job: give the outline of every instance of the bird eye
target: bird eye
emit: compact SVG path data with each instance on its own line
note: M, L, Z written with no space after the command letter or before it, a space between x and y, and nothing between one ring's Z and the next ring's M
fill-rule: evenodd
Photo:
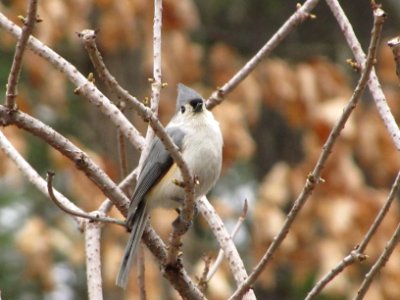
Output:
M183 114L184 113L186 109L185 106L181 106L180 109L181 113Z

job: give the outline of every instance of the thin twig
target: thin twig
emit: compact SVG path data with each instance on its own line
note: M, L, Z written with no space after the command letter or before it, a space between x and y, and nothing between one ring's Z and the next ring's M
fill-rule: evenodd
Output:
M374 68L373 68L371 72L368 84L369 90L371 94L381 118L391 137L397 150L400 150L400 130L387 102ZM348 44L359 66L364 67L365 65L365 58L366 56L362 49L360 44L348 19L342 8L337 0L325 0L337 21Z
M247 199L245 199L242 211L234 228L231 234L230 235L231 239L234 240L234 238L239 230L245 219L248 211L248 206ZM212 266L209 269L209 271L205 280L206 282L210 281L213 275L215 274L223 260L224 256L224 250L220 249L216 259Z
M124 221L122 221L112 218L104 216L101 216L100 212L96 212L93 214L85 213L87 212L78 211L66 206L58 200L56 196L54 195L53 186L52 182L55 174L56 173L48 171L47 174L47 188L50 199L62 210L70 215L98 222L109 223L116 224L125 227L126 225Z
M86 274L88 290L88 300L103 300L102 286L101 265L101 246L100 248L101 230L102 224L98 222L85 221L85 234L86 270Z
M0 123L4 126L12 124L21 128L40 138L59 151L65 156L74 162L76 167L85 173L90 180L108 197L109 197L121 211L127 210L127 205L129 200L126 196L115 184L102 169L93 162L88 155L63 136L39 120L32 117L20 111L11 111L7 108L0 105Z
M6 89L6 98L5 105L10 109L15 109L16 105L15 100L18 94L17 89L17 85L19 80L22 63L23 56L27 45L28 40L33 31L34 26L36 22L37 10L37 0L30 0L27 13L27 17L23 19L23 26L22 31L17 43L11 68L9 75L7 84Z
M163 9L162 4L162 0L154 0L154 8L153 31L153 72L152 85L151 83L152 90L150 106L153 113L157 115L160 99L160 94L162 86L162 67L161 44L162 22L162 11Z
M139 299L142 300L146 300L147 298L146 288L145 281L145 253L143 244L139 244L137 255L137 278L139 293Z
M229 267L237 285L237 286L241 286L245 282L248 277L244 264L233 241L224 224L219 216L214 209L205 196L204 196L197 200L197 209L202 215L205 219L216 237L219 244L222 249L223 249L225 257L227 260ZM254 292L251 288L244 296L244 299L256 299Z
M255 281L265 268L275 252L279 247L285 238L298 213L309 197L317 184L324 180L319 177L332 150L334 145L352 112L356 106L366 86L372 69L375 62L376 52L381 30L386 16L383 10L379 9L374 9L374 24L370 43L369 47L368 56L359 81L350 100L344 109L341 116L332 129L327 140L321 149L323 149L315 166L311 174L309 174L305 184L301 193L296 200L284 223L279 233L274 237L273 241L267 251L243 285L232 295L230 299L240 299L243 294Z
M162 81L161 73L162 75L161 52L161 40L162 18L162 0L154 0L153 36L153 75L151 89L152 91L150 103L150 109L155 116L158 116L158 110L160 99L160 94L162 85ZM140 294L140 299L143 300L147 299L145 284L145 258L143 246L139 245L137 260L137 271L138 275L137 278ZM145 146L141 154L138 165L139 172L141 171L143 163L149 152L151 143L154 138L154 131L151 126L149 126L145 137Z
M309 293L306 299L311 299L318 295L326 285L336 277L340 273L347 267L357 261L362 262L367 259L367 255L364 254L366 248L373 235L375 234L377 230L387 213L399 190L400 184L400 172L399 172L393 185L386 201L384 205L379 212L360 244L355 247L339 264L332 269L322 278L317 282Z
M140 150L143 149L144 139L138 131L120 111L106 96L97 89L97 87L84 76L69 62L54 51L32 36L31 36L28 41L27 45L30 50L50 63L58 70L62 73L76 86L77 86L76 93L84 96L118 127L133 146ZM8 19L5 15L0 12L0 26L18 39L21 35L21 29L14 23Z
M378 273L384 266L393 252L395 248L398 244L400 240L400 223L396 229L394 233L379 258L371 268L365 276L364 280L361 285L358 291L356 297L355 295L354 300L359 300L363 299L369 288L373 280Z
M128 163L126 149L125 137L124 136L118 128L117 133L117 138L118 152L119 164L120 170L120 174L121 178L125 178L127 176L128 172Z
M5 136L1 130L0 133L0 147L3 151L15 164L24 176L41 192L48 197L47 183L25 159L21 155L13 146ZM72 210L77 211L84 212L58 191L53 191L60 203ZM81 222L76 219L79 223Z
M198 280L198 284L197 284L199 288L203 293L206 291L208 283L207 277L210 271L211 260L211 256L210 255L206 255L203 259L204 263L204 268L202 273L199 279Z
M256 55L251 58L232 78L210 96L206 103L208 109L210 110L221 103L226 95L230 92L253 71L256 66L260 63L262 59L269 55L288 35L292 31L300 24L306 20L312 18L311 12L320 0L308 0L302 5L297 7L296 12L286 21L263 47L258 51Z

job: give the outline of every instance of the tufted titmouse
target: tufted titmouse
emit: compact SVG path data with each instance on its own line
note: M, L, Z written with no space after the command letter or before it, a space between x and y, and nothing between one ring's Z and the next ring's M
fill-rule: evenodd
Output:
M213 187L219 176L221 169L223 140L219 125L211 113L205 106L205 101L198 93L182 84L178 84L178 94L175 114L166 127L167 132L179 149L192 174L199 180L195 187L195 199L205 194ZM127 225L130 235L116 281L117 286L126 288L131 265L144 230L148 218L148 214L151 209L158 206L169 208L177 208L181 206L185 196L183 188L175 184L174 180L182 180L180 170L160 140L156 137L151 144L149 153L144 162L130 205L127 218Z

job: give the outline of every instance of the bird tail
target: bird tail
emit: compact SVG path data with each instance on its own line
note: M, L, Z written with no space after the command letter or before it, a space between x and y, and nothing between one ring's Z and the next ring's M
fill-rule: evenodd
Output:
M139 244L146 224L148 214L146 205L145 201L141 201L138 206L133 216L131 221L129 221L132 225L129 239L126 246L124 254L116 280L116 285L120 287L125 289L127 287L128 279L132 264Z

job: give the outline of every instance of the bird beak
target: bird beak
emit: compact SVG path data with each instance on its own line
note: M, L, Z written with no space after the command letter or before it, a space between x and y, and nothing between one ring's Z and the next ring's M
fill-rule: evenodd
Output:
M195 113L199 113L200 112L203 110L203 102L198 102L195 107L194 110Z

